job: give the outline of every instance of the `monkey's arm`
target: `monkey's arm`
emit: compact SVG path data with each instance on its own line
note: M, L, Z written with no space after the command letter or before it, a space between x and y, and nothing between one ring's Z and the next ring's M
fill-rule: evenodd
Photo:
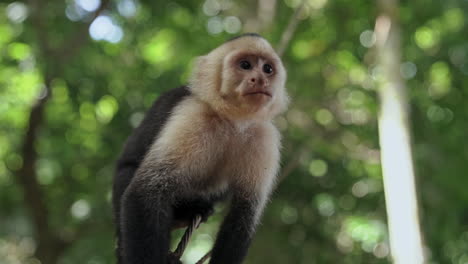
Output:
M123 249L121 243L120 217L121 213L122 196L133 178L148 149L163 127L168 119L173 108L191 93L186 86L171 90L160 96L148 111L144 119L128 139L118 161L113 186L113 193L112 198L114 213L114 218L116 225L117 246L116 253L119 264L123 263L122 258Z
M233 155L237 160L237 164L242 164L245 166L237 166L232 170L237 172L231 185L232 197L231 208L222 225L215 243L210 264L238 264L242 262L246 255L257 224L262 214L266 203L275 184L275 180L279 166L279 150L280 138L277 130L271 123L256 130L252 130L253 136L246 140L245 146L251 146L251 148L243 147L241 153ZM255 159L255 163L251 161Z
M263 201L259 201L258 197L252 196L247 196L239 194L234 194L232 199L231 206L227 216L225 218L217 237L213 250L210 262L210 264L238 264L242 262L246 255L255 231L255 225L263 206Z
M180 191L177 186L174 175L170 175L170 170L167 168L147 168L143 166L137 172L134 179L123 195L122 200L122 214L120 224L122 239L123 260L125 264L153 264L157 263L166 264L168 260L171 224L173 220L173 212L172 205L176 196Z
M178 88L173 89L162 95L153 104L138 127L132 133L128 139L117 163L116 173L114 178L113 191L113 205L115 213L115 220L119 222L121 198L125 190L130 183L136 171L140 165L147 151L166 123L174 107L191 94L187 87L183 86Z

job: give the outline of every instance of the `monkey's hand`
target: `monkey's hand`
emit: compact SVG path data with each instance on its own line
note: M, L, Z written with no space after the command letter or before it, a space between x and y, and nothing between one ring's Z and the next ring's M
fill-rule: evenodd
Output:
M168 259L167 264L183 264L180 259L171 252L170 252L168 256Z
M213 207L213 203L202 199L198 199L193 201L182 203L177 205L174 211L174 221L173 228L179 228L188 226L194 218L199 214L202 218L202 222L207 221L208 217L212 215L214 211Z

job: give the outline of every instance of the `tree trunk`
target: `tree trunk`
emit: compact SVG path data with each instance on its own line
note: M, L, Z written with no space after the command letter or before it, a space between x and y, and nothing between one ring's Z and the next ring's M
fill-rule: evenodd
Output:
M411 141L409 132L408 109L408 101L405 89L405 85L400 75L400 62L401 52L400 43L401 39L398 21L398 0L379 0L379 9L380 13L377 19L375 28L378 65L381 71L378 82L378 92L380 100L379 129L384 186L386 201L392 258L395 264L417 264L424 263L423 247L420 231L411 146Z

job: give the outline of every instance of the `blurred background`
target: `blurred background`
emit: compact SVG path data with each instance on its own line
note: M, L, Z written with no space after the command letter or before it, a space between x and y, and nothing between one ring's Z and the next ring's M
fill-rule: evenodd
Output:
M146 110L162 92L186 83L192 59L209 51L227 39L244 32L259 32L275 46L284 50L283 60L288 71L287 87L292 99L289 110L276 121L284 136L281 181L266 211L245 263L391 263L390 248L378 133L378 78L382 70L377 61L375 22L380 10L376 1L352 0L208 0L204 1L140 0L29 0L31 1L0 1L0 263L89 264L114 263L114 231L110 203L112 179L115 161L127 136L141 121ZM468 144L466 140L468 124L468 27L467 22L468 0L413 0L394 3L400 22L401 60L397 65L400 78L406 82L422 237L427 263L468 264ZM196 231L184 256L184 263L193 263L211 248L224 208L220 205L218 214ZM173 239L177 243L180 230Z

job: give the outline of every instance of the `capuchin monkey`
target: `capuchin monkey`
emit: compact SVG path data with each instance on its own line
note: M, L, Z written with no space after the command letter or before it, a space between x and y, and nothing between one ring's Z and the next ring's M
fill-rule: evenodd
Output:
M212 252L210 264L230 264L241 263L246 255L257 224L274 185L280 158L280 134L271 120L287 108L288 98L285 88L286 72L280 59L268 42L259 35L250 33L229 40L206 55L197 58L189 85L174 89L162 95L149 110L141 124L129 137L117 165L113 189L113 202L117 231L117 256L119 264L153 264L182 263L169 254L170 233L173 228L187 225L198 214L205 220L213 211L213 204L224 197L230 197L230 208L220 228Z

